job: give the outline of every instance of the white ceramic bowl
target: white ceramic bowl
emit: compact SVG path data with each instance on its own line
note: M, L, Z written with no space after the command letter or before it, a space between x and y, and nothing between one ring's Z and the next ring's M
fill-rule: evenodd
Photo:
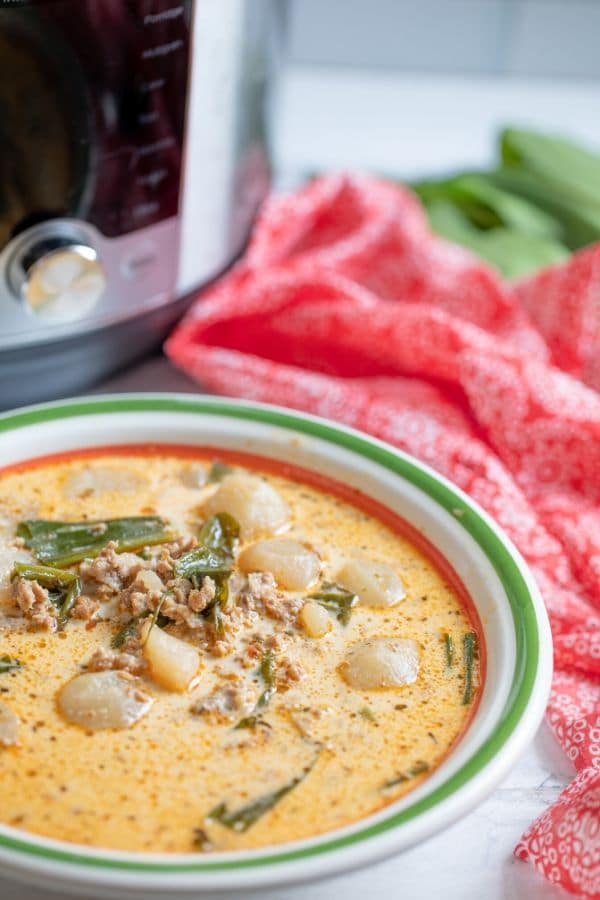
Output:
M522 558L492 520L459 490L424 465L388 445L326 421L277 408L218 398L177 395L125 395L60 402L13 412L0 417L0 467L37 456L78 448L117 444L174 443L237 449L290 462L319 472L353 486L402 515L449 560L473 598L482 622L487 652L487 671L480 703L465 735L439 768L413 792L380 811L349 826L309 839L248 852L176 855L127 853L62 843L0 824L0 873L56 890L109 897L177 897L193 894L281 885L331 875L370 863L401 851L457 820L490 793L531 740L541 720L549 692L552 664L549 626L541 598Z

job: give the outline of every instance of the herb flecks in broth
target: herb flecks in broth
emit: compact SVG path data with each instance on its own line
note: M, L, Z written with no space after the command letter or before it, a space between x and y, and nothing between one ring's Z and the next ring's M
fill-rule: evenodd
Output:
M338 486L314 487L309 476L284 477L267 462L246 469L237 458L211 470L211 458L166 450L141 455L134 450L44 462L20 471L0 473L0 515L15 526L0 541L1 558L10 561L0 588L0 687L8 701L1 709L0 822L24 821L29 830L63 840L122 849L169 852L239 850L303 838L347 825L404 795L439 765L468 722L479 692L480 668L476 634L459 594L437 567L398 530L344 497ZM86 492L73 492L72 484L86 483ZM200 828L207 809L214 812Z
M387 781L381 786L381 790L384 792L390 791L403 784L428 772L430 768L430 764L423 760L419 760L412 765L407 771L399 774L393 778Z

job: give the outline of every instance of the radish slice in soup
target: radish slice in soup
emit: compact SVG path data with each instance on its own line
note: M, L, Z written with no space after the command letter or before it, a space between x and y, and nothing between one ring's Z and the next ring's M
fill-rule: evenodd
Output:
M196 490L204 487L207 482L207 471L205 467L199 464L193 464L193 463L181 469L179 476L181 483L187 488Z
M133 494L144 486L144 481L141 475L114 467L105 466L85 467L75 472L67 478L64 484L64 492L67 497L72 500L84 497L95 496L110 492L122 494Z
M275 533L289 522L289 508L277 491L261 478L251 475L235 473L224 478L216 492L207 502L205 509L208 516L224 512L232 516L240 525L241 535L244 540L251 540L257 537Z
M174 637L148 621L142 630L143 652L150 669L151 676L159 685L170 691L182 692L186 690L198 672L200 657L197 649L190 644Z
M4 546L0 544L0 609L4 606L12 607L14 605L11 577L15 562L26 563L34 562L33 556L27 551L8 545Z
M419 656L416 641L409 639L371 639L354 645L347 654L340 667L340 671L344 679L351 687L363 690L368 689L398 687L415 682L419 668Z
M300 622L304 630L309 637L316 638L321 638L333 628L331 618L325 609L313 600L308 600L301 609L299 615Z
M402 581L390 566L384 563L374 562L362 556L357 556L343 566L337 576L337 582L347 589L358 595L360 603L365 606L380 607L389 607L395 605L404 598L406 593Z
M139 720L150 708L154 700L140 689L138 680L127 673L119 671L102 671L93 673L85 673L74 678L62 689L58 699L59 708L68 721L88 729L97 730L113 728L120 729L129 727Z
M7 704L0 702L0 747L5 747L17 745L18 743L19 718Z
M302 590L315 582L318 577L320 569L320 560L316 553L297 541L289 539L268 539L257 542L245 549L238 558L238 563L243 572L261 571L272 573L278 585L284 589L295 590Z

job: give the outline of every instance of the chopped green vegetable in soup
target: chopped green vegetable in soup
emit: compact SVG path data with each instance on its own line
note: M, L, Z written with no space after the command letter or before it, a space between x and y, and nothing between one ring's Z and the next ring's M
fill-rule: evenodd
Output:
M80 579L76 573L49 566L15 563L12 578L20 583L21 594L25 593L23 582L34 582L36 587L31 589L34 593L36 588L45 589L49 599L56 608L56 625L61 628L65 625L81 592L81 586Z
M111 647L114 649L118 649L122 647L127 640L134 637L136 633L139 621L139 618L131 618L119 630L113 637L111 641Z
M0 656L0 674L16 671L22 668L22 663L18 660L5 655L6 656Z
M429 771L430 767L429 763L423 760L419 760L409 768L406 772L402 772L398 775L384 783L381 788L382 791L388 791Z
M463 638L465 673L465 677L463 699L463 705L467 705L472 702L474 694L474 681L475 659L477 651L477 635L473 632L468 632Z
M316 758L306 770L278 789L261 796L236 811L230 812L225 803L221 803L206 816L206 822L216 822L237 832L247 831L257 820L270 810L303 781L312 769L316 761Z
M333 613L342 625L347 625L350 620L352 609L359 600L358 596L352 592L345 589L336 584L325 582L319 590L315 594L310 595L310 599L316 600L318 604Z
M441 763L468 723L480 691L480 650L476 627L462 601L460 586L405 537L404 524L336 484L265 460L220 454L219 461L187 448L164 447L143 453L129 448L43 460L0 475L0 517L12 525L0 539L0 549L12 565L0 591L0 822L53 838L101 847L152 852L203 852L241 850L305 838L350 824L410 792Z
M224 477L232 472L232 468L216 458L212 463L207 474L207 481L211 483L216 483L222 481Z
M444 641L446 658L447 666L450 667L454 664L454 640L452 635L447 632L444 636Z
M164 543L172 537L159 517L129 517L125 518L77 522L59 522L43 520L27 520L20 523L16 533L31 550L39 561L58 567L69 566L86 558L96 556L109 542L113 542L120 551L132 550L146 545Z

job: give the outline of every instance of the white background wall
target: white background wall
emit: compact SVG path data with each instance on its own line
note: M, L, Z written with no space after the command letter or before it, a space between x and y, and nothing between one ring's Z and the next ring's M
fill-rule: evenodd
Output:
M600 0L287 0L290 31L290 53L294 63L322 64L434 73L505 75L519 77L600 78Z
M406 179L489 165L497 158L497 134L505 124L521 125L570 136L600 150L600 0L279 0L286 19L286 48L282 99L276 119L275 146L281 185L291 184L309 174L329 169L365 169Z

